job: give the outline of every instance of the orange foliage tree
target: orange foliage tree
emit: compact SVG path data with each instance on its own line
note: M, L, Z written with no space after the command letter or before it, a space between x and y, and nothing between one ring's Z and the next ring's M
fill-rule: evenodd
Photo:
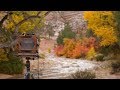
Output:
M91 47L95 47L96 43L95 45L96 42L94 41L96 41L94 37L89 37L91 38L83 38L82 40L78 40L72 39L64 38L64 45L60 45L56 47L58 48L55 48L56 55L58 56L62 56L63 55L68 58L75 58L86 57L86 56L88 52L91 48Z
M73 39L64 38L64 51L63 49L64 55L68 58L70 58L71 57L73 53L71 52L74 50L75 46L75 40Z
M82 53L82 49L81 42L79 41L77 41L74 49L72 52L73 53L72 56L74 58L80 58Z

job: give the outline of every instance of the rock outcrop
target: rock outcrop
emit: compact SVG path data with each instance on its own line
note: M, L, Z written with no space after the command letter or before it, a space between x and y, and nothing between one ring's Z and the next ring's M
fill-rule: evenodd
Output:
M46 20L45 24L49 24L52 25L53 28L55 32L55 37L53 38L56 38L61 30L64 29L65 23L68 22L69 22L69 23L72 28L72 30L78 33L81 32L85 32L86 30L86 23L83 17L83 11L55 11L51 12L46 18Z

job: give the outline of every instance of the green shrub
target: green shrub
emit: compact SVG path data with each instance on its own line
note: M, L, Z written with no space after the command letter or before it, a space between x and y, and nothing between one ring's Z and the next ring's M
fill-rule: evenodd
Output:
M95 57L97 61L103 61L104 59L103 60L104 56L103 54L97 54Z
M86 37L89 37L94 36L94 35L91 29L88 29L86 32Z
M87 70L83 71L78 71L71 75L72 79L92 79L96 78L96 77L95 73L91 72Z
M120 46L119 45L115 43L114 45L106 46L103 47L103 45L99 50L99 52L105 55L114 54L114 55L119 54L120 54Z
M61 44L63 44L63 39L65 38L69 38L70 39L75 38L76 35L75 32L73 32L69 24L66 24L65 28L63 28L65 29L60 32L59 31L59 35L57 39L57 43L60 45Z
M19 60L21 59L13 55L12 51L8 56L8 59L10 60L6 61L1 61L0 64L0 73L9 74L22 74L24 66L22 61Z
M120 72L120 61L114 61L116 62L112 62L111 65L112 68L111 73L112 74Z
M58 45L63 44L63 39L62 34L61 36L59 32L59 36L57 38L57 44L60 44Z
M103 59L106 60L111 60L112 58L112 56L111 55L107 55L106 57L105 55Z
M0 73L11 74L21 74L23 71L23 65L22 61L21 61L17 59L16 60L12 60L0 62Z

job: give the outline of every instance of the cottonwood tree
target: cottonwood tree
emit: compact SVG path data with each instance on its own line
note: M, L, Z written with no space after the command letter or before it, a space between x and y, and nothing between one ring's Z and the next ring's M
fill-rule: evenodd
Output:
M0 13L4 14L2 17L1 21L0 22L0 29L4 31L4 34L8 34L9 32L9 35L5 35L8 37L9 37L9 38L8 42L7 42L0 44L0 48L7 47L5 46L9 47L15 44L17 41L14 40L13 36L19 35L19 33L26 32L32 30L33 30L37 27L41 27L42 25L43 20L44 22L44 17L48 15L51 11L4 11L0 12Z
M88 29L91 29L96 36L100 38L100 45L103 46L107 46L112 45L118 41L115 27L116 27L115 19L112 11L85 11L84 14L84 18L88 23Z

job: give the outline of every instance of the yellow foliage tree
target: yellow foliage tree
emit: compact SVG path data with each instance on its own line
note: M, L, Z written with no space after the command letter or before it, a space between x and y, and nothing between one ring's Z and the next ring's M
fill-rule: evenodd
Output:
M91 47L87 54L86 58L90 60L94 59L96 55L96 53L94 47Z
M16 13L12 14L10 17L9 15L9 20L6 20L5 24L5 28L8 30L13 30L15 26L15 24L16 24L23 20L24 18L24 16L22 15L16 15Z
M36 15L40 12L36 11L13 11L13 14L9 16L10 17L6 20L4 25L5 29L9 30L14 31L15 28L17 24L26 18L32 16L38 16ZM42 11L39 16L42 18L39 18L29 19L22 23L18 28L19 32L26 32L30 30L32 30L36 27L40 28L41 27L45 24L43 24L45 20L44 18L45 14L47 11Z
M106 46L111 45L116 42L117 42L117 38L115 28L116 25L114 16L112 12L113 11L85 11L84 14L84 19L87 20L88 24L88 29L92 29L92 30L97 37L101 38L101 40L100 45L102 46Z
M35 24L29 21L28 21L24 22L24 23L20 25L19 30L21 32L26 32L30 30L33 30L35 26Z

